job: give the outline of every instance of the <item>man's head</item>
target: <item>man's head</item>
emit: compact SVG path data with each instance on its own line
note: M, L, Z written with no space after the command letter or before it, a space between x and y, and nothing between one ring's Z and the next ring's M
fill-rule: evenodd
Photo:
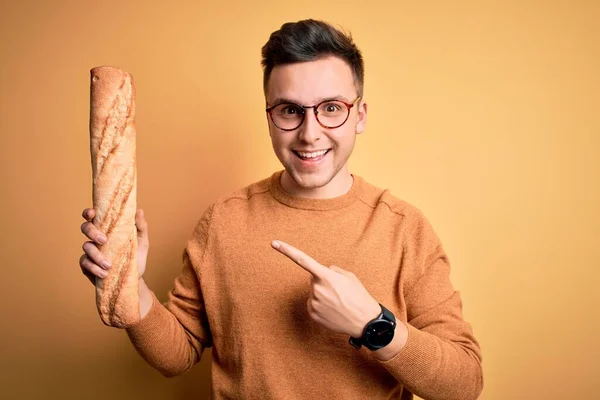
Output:
M346 164L355 144L355 135L363 132L366 121L366 105L362 100L364 76L364 66L361 54L350 37L323 22L310 20L286 24L272 34L262 50L264 73L264 86L270 135L275 152L289 176L284 175L288 187L309 196L325 196L329 193L335 194L337 190L352 181Z

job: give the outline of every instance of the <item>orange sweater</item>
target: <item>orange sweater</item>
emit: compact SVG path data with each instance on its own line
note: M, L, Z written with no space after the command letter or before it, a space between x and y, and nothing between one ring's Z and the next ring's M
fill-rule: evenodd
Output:
M197 363L206 348L212 347L212 384L214 399L409 399L414 393L426 399L474 399L480 394L483 384L480 348L469 324L463 319L460 295L450 284L448 259L435 232L419 210L356 176L351 190L343 196L332 199L311 199L291 197L279 185L281 171L215 202L201 217L183 253L183 266L165 303L161 304L153 292L154 302L147 316L126 331L136 349L147 362L166 376L181 374ZM270 246L273 239L280 239L300 249L324 265L337 265L354 273L374 298L395 314L397 320L407 324L409 334L406 346L392 360L380 361L365 348L358 350L351 346L346 335L331 332L312 320L307 314L306 305L310 288L310 275Z

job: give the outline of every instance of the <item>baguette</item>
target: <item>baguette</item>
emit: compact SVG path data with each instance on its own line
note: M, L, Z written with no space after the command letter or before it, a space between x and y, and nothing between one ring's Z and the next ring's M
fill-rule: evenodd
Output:
M113 264L105 278L96 277L96 306L101 319L105 325L120 328L125 328L139 321L138 273L137 258L137 231L135 223L137 178L136 159L135 96L134 77L118 68L107 66L91 68L90 113L90 146L93 181L93 207L96 213L93 224L107 236L108 240L104 245L97 245L101 252Z

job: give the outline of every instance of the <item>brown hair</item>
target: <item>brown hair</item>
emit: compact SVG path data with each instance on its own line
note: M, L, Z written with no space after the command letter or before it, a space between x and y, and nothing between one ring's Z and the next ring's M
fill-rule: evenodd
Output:
M349 65L353 73L358 95L362 97L364 82L364 62L360 51L354 43L350 34L345 33L322 21L307 19L283 24L280 29L272 33L266 44L262 47L263 85L265 93L271 72L275 66L315 60L329 56L339 57Z

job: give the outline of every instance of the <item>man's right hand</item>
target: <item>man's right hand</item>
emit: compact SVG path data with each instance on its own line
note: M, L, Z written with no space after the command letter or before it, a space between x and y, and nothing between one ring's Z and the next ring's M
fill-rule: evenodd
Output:
M89 240L83 244L84 253L79 260L79 264L84 275L95 285L95 276L103 278L107 276L107 270L111 268L110 261L105 258L97 246L106 242L106 238L105 234L95 227L92 222L95 216L95 211L92 207L83 210L82 216L86 221L81 226L81 231ZM148 252L149 250L148 225L144 217L143 210L138 209L135 218L137 231L138 249L138 272L140 279L145 271Z

